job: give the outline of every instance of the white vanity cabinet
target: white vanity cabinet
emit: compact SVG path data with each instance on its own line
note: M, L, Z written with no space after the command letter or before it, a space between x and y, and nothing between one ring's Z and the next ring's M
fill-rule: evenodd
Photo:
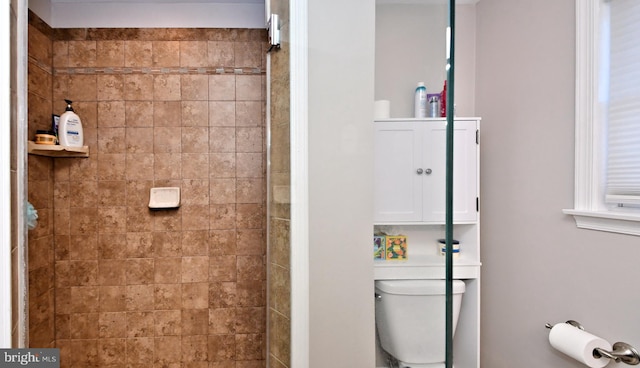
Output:
M395 119L374 121L375 139L375 149L374 220L376 224L393 223L427 223L436 224L445 222L446 146L446 119ZM455 223L472 223L477 220L478 190L477 191L478 153L477 136L479 119L455 119L454 126L453 217Z

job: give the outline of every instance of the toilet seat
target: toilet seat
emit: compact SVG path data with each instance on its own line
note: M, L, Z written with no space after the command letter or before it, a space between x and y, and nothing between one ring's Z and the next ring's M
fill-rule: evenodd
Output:
M414 364L406 363L398 361L398 367L401 368L446 368L446 364L444 363L439 363L419 364Z

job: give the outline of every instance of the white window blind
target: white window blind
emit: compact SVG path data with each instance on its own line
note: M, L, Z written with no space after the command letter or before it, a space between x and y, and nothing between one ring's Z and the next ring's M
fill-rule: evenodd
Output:
M609 101L607 129L607 159L606 202L621 205L640 205L640 0L611 0L609 4L610 8L610 52Z

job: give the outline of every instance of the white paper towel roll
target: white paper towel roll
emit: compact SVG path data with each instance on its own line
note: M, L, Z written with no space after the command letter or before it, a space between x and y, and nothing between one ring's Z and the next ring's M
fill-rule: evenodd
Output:
M390 101L388 100L378 100L374 102L374 119L386 119L390 118Z
M558 323L552 327L549 336L550 344L559 351L571 357L589 367L594 368L603 368L609 363L610 359L605 357L596 358L592 355L595 348L601 348L611 352L612 347L610 343L605 340L566 323Z

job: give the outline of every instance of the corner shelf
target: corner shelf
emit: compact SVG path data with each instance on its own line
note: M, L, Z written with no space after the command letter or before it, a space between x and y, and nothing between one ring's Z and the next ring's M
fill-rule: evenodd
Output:
M30 154L49 157L68 157L85 158L89 157L89 146L73 147L57 145L49 145L37 144L32 141L28 141L28 153Z

